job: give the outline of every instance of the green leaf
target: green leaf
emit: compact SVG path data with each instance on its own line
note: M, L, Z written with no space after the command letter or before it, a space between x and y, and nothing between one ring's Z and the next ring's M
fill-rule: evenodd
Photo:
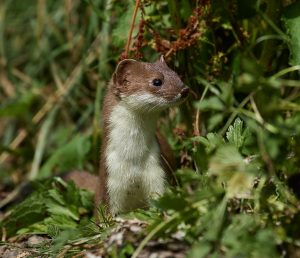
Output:
M293 65L300 65L300 25L299 27L300 21L300 2L298 1L294 1L296 2L292 4L287 7L284 11L283 21L287 31L289 38L290 60L290 64Z
M252 192L254 176L251 172L252 172L252 165L245 163L242 157L235 147L230 145L225 145L220 147L210 161L208 173L210 174L218 176L218 180L222 183L226 183L226 190L228 198L249 198Z
M208 133L206 137L201 136L195 137L192 139L194 140L198 142L199 142L205 146L206 152L210 153L216 149L219 146L223 144L224 144L224 142L223 138L219 135L215 133Z
M276 252L276 245L274 232L268 228L264 228L260 225L259 221L255 215L240 214L233 217L232 223L226 229L222 238L222 243L227 253L228 257L248 257L250 253L252 257L258 258L261 257L280 257Z
M44 195L43 193L35 193L20 204L17 205L12 211L9 217L0 224L5 229L8 236L9 236L21 229L29 226L39 221L43 220L46 214L46 211Z
M209 117L208 122L208 129L209 131L213 130L216 126L220 125L223 120L224 116L224 114L223 113L220 113L216 114L212 115L214 116Z
M124 246L123 246L120 252L118 257L123 258L130 257L133 253L135 249L131 243L128 243Z
M155 201L154 202L156 207L157 207L163 210L173 210L177 211L182 210L188 205L187 203L182 196L173 194L175 193L168 193L164 194L159 200Z
M119 17L117 25L114 29L112 33L112 37L114 44L119 45L123 45L126 41L128 37L129 30L131 23L132 15L132 11L134 7L134 2L130 1L129 3L128 1L128 5L125 12ZM138 12L136 19L136 23L137 25L139 21L141 16L140 15ZM139 26L135 26L134 29L133 35L136 35L138 27Z
M51 250L54 252L56 252L60 250L68 241L75 239L81 236L81 231L75 228L69 228L60 232L57 236L53 241L53 246L51 246Z
M69 217L77 221L79 220L79 216L78 211L76 212L73 211L68 207L61 206L61 204L57 204L53 202L49 202L51 203L47 203L46 205L48 212L54 215L63 215L67 217Z
M25 115L28 114L29 110L35 99L35 94L33 94L33 93L29 91L17 97L16 99L8 101L5 102L0 105L0 117L4 116L13 117L20 117Z
M225 214L227 205L227 200L228 199L224 198L223 199L217 206L212 214L210 213L207 214L209 219L209 220L206 221L207 225L206 224L207 230L207 231L205 235L205 239L209 241L215 241L218 237L219 234L222 229L223 223L225 218ZM209 223L211 224L209 227Z
M250 135L250 132L248 128L243 128L243 121L239 118L237 118L234 122L234 124L229 127L227 132L226 133L226 137L229 142L230 143L234 145L237 149L241 149L244 145L245 142Z
M213 96L208 98L198 102L199 103L195 103L195 107L199 109L200 110L212 110L223 111L224 107L224 105L222 101L217 97L215 96Z
M217 149L217 150L215 154L210 161L209 168L209 173L216 175L222 176L225 179L229 179L232 175L234 173L239 171L243 171L245 168L245 164L242 157L235 147L230 145L224 145Z
M251 196L251 192L253 187L254 177L255 176L248 174L250 173L235 173L230 179L227 183L227 194L228 198L243 198L243 199L252 197Z
M212 247L210 243L208 242L202 241L199 243L194 244L194 245L190 251L187 256L189 258L204 258L208 257L210 251Z
M48 233L48 231L54 233L53 228L55 228L55 232L69 228L76 228L80 217L80 209L92 210L92 194L87 192L86 190L81 190L76 187L73 182L66 183L59 179L53 178L55 179L44 181L41 183L37 184L37 188L29 197L12 209L10 216L3 221L0 226L5 228L8 236L9 236L16 232L20 234L27 233Z

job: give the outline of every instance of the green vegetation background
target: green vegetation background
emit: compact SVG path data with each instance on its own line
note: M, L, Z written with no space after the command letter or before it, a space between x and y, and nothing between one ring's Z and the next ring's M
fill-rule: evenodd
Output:
M289 0L237 0L223 1L211 0L153 1L143 0L138 14L130 57L138 57L146 61L153 61L164 53L168 63L192 89L189 99L183 106L164 113L159 123L160 130L165 134L175 153L179 164L178 176L179 186L171 189L158 201L154 201L150 210L127 214L130 218L136 217L150 225L140 234L138 244L129 243L113 247L107 256L118 257L137 256L151 239L171 239L173 234L181 232L181 240L187 247L188 257L295 257L299 254L300 236L299 188L300 182L300 96L299 92L300 48L300 2ZM27 180L40 180L59 172L80 169L97 173L101 132L101 103L106 85L125 46L131 24L134 1L71 0L59 1L33 0L5 0L0 2L0 175L1 208L7 204L5 198ZM2 211L2 238L24 233L47 234L53 241L34 250L40 254L53 257L64 250L66 256L82 251L79 242L98 246L118 223L111 218L102 217L102 223L97 226L89 220L92 208L91 195L57 179L45 182L37 181L35 192L20 205ZM65 251L63 246L77 241L77 245Z

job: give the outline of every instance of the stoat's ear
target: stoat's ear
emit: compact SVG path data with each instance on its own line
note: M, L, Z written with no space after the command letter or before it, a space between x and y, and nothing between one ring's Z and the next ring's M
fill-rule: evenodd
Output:
M113 80L114 84L119 85L123 85L123 84L126 80L127 75L130 73L130 69L137 61L133 59L124 59L118 64L115 71L113 75Z
M161 64L167 66L167 63L166 63L163 55L160 56L160 57L155 63Z

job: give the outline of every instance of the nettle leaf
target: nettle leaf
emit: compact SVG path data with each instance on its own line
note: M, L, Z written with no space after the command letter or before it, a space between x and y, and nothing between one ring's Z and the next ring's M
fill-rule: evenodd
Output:
M209 133L205 136L207 137L200 136L194 137L193 140L198 142L204 145L207 153L211 153L213 151L219 146L225 143L223 138L219 135L215 133Z
M33 224L39 221L43 220L46 215L46 211L44 195L43 193L38 192L33 194L28 198L21 203L16 206L12 211L9 217L3 221L0 225L5 229L8 236L10 236L18 231L28 227Z
M234 146L230 145L222 145L216 152L214 156L210 160L208 173L212 175L216 175L221 183L225 183L228 198L249 198L251 194L253 186L254 176L253 171L252 164L248 164L244 161L242 156Z
M51 196L54 200L55 201L59 204L61 205L65 205L65 203L63 199L63 196L55 189L50 189L48 192L50 198Z
M254 177L254 176L247 173L235 173L230 179L227 183L227 194L228 198L249 198L251 195L251 191L253 187Z
M236 148L240 150L243 147L246 140L250 135L250 132L248 128L244 128L244 126L243 121L239 118L237 118L234 122L234 124L229 127L227 132L226 133L226 137L229 142L229 143L233 144Z
M210 161L209 166L209 173L215 175L221 176L225 179L229 179L232 175L234 173L237 171L244 171L245 169L245 164L241 155L234 146L230 145L224 145L220 147L219 147L216 152L215 154Z
M289 39L288 44L289 42L290 56L290 64L293 65L300 65L300 25L299 27L300 21L300 2L298 1L294 1L296 2L292 4L287 7L284 11L283 21L286 28Z
M64 182L61 178L55 178L55 183L58 185L55 188L48 190L48 194L49 200L46 204L47 209L49 213L53 216L59 216L66 217L70 220L78 221L80 217L80 213L79 208L80 207L87 209L92 209L90 201L92 197L91 193L84 190L79 190L73 182L67 182L69 183ZM89 203L87 200L88 197Z
M0 226L6 229L7 235L9 236L17 232L18 234L29 233L47 233L55 227L57 232L69 228L76 228L80 217L80 209L92 210L92 194L75 186L73 182L66 183L60 179L54 178L55 179L45 181L43 184L37 184L37 188L29 197L12 209L10 216L2 222Z
M72 219L77 221L79 220L79 216L78 211L75 210L77 209L72 209L72 206L60 206L62 205L54 202L50 202L46 204L46 205L48 212L54 215L64 215L64 216L72 218Z

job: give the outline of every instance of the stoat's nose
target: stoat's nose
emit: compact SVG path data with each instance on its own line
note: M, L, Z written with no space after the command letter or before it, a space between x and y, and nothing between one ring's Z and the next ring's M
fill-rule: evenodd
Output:
M180 93L182 98L186 98L188 96L189 92L189 88L188 87L184 87L181 91Z

